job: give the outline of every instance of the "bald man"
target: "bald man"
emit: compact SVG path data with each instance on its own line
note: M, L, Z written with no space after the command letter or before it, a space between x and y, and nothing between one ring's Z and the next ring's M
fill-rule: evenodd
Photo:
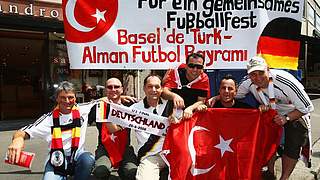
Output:
M118 140L120 136L127 136L127 143L126 148L124 152L122 161L118 164L119 166L118 173L121 179L134 179L136 173L137 167L137 160L132 146L130 146L130 129L125 129L118 125L111 123L97 123L97 128L99 132L98 143L97 148L95 152L95 157L96 161L95 166L93 173L97 179L108 179L112 168L117 168L111 158L111 153L110 146L107 146L103 139L107 136L110 137L118 138ZM121 94L123 93L123 89L122 84L120 80L116 78L111 78L106 81L105 86L105 91L106 97L108 101L117 104L121 104ZM122 153L120 151L115 153ZM114 148L113 151L114 154Z

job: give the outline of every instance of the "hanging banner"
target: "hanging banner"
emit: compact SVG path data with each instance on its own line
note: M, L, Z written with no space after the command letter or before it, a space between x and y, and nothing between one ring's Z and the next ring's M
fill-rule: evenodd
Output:
M297 39L300 33L304 0L167 0L63 0L64 26L71 69L167 69L185 62L185 57L192 52L200 52L205 56L206 69L244 69L248 60L257 53L265 57L271 67L281 68L296 69L300 45Z

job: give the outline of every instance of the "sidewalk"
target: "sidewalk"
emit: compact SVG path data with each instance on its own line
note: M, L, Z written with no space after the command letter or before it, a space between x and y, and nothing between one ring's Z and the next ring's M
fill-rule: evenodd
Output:
M314 112L311 113L312 135L313 150L312 157L312 164L311 168L309 168L305 167L305 164L301 161L298 162L294 170L289 179L292 180L316 180L320 179L320 120L319 122L320 116L320 95L318 94L312 95L314 94L308 94L311 98L314 105ZM281 175L281 158L279 158L276 162L275 168L277 177L279 179Z
M305 167L305 164L301 161L298 162L293 172L290 177L290 180L317 180L319 179L320 169L320 139L318 139L313 145L312 164L311 168L309 168ZM279 179L281 175L281 158L279 158L276 162L275 168L277 177Z

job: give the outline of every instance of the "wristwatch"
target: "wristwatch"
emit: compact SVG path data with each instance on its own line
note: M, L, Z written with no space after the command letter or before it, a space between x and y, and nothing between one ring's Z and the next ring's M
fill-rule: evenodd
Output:
M290 121L290 117L286 114L284 116L286 120L286 121Z

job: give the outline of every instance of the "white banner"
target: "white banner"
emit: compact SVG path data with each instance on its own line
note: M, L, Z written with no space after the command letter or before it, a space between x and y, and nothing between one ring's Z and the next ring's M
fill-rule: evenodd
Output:
M204 54L206 69L244 69L249 58L257 54L257 44L261 34L268 23L278 18L289 18L301 22L304 0L90 0L63 0L64 23L70 64L72 69L168 69L184 62L186 55L196 51Z
M99 118L95 121L100 122L111 122L120 125L120 126L138 130L150 133L156 135L161 136L165 136L169 123L168 119L165 117L161 116L151 113L142 111L137 109L131 108L124 106L111 103L110 102L109 110L107 110L108 114L106 115L107 119L101 119Z

